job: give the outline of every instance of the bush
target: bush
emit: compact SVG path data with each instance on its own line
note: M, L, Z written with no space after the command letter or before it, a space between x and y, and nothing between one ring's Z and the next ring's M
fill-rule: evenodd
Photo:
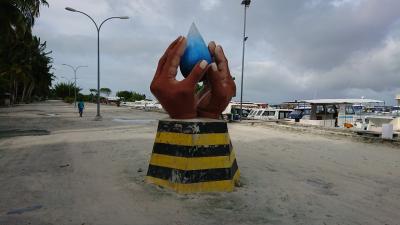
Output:
M94 102L95 98L93 95L87 95L79 94L77 100L78 101L83 100L81 101L88 102L92 102L92 99Z
M146 98L147 97L143 94L138 93L133 91L118 91L116 94L116 96L121 98L124 101L132 101L132 102L141 100L145 100Z
M64 100L64 102L71 104L73 103L75 98L73 97L65 97Z
M80 87L76 87L75 89L74 83L66 83L63 82L55 84L54 91L55 96L63 98L69 97L73 97L75 92L79 95L79 93L82 89Z

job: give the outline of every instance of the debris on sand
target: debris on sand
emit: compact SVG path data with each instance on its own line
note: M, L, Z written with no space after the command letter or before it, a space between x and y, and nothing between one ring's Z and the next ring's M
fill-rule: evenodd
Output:
M23 213L33 211L41 208L44 206L40 205L36 204L37 205L33 205L28 207L16 209L11 210L8 212L7 213L8 215L13 214L21 214Z

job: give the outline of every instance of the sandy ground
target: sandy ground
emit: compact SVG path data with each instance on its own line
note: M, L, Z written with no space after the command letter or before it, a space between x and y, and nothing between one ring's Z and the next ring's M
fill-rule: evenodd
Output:
M157 119L167 117L163 114L108 106L102 107L103 121L93 121L96 106L89 104L83 118L79 118L73 106L58 102L47 102L0 109L0 225L26 224L45 225L75 224L79 225L162 224L190 225L215 224L295 224L346 225L351 224L400 225L400 149L382 144L368 144L341 137L316 135L258 126L231 123L229 128L242 176L242 186L231 193L216 193L181 195L143 182L155 135ZM33 136L48 131L47 135Z

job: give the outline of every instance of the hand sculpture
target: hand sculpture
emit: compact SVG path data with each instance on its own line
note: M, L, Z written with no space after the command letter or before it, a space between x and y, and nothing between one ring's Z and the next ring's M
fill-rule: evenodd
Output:
M236 90L235 84L229 72L228 63L221 46L216 46L214 42L209 43L209 50L216 63L211 63L209 67L205 60L198 62L187 77L181 81L176 81L177 69L186 46L186 39L183 37L178 37L175 41L171 43L159 61L157 69L150 87L151 91L170 116L175 119L190 119L198 116L217 119L234 95ZM196 84L201 80L206 72L207 78L204 89L196 95L195 90Z
M178 119L186 119L195 118L197 115L197 108L196 110L197 103L195 93L196 84L201 80L207 68L208 63L204 60L196 64L189 75L184 80L180 81L176 80L177 71L180 61L180 59L184 52L186 45L186 38L180 36L173 42L169 46L162 57L160 58L156 72L150 87L151 91L159 101L171 118Z
M228 62L224 54L222 47L218 45L217 47L214 42L210 42L208 47L211 54L213 58L214 62L210 64L210 68L207 72L207 79L204 86L203 90L198 94L198 102L197 111L199 117L206 117L211 118L218 119L220 114L223 112L236 92L236 86L229 71Z

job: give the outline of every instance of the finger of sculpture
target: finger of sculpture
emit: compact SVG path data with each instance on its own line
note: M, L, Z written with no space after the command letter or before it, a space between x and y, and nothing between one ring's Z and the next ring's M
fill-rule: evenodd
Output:
M183 82L188 82L190 86L196 86L196 85L203 77L206 71L206 68L208 64L206 60L202 60L201 62L196 65L186 79L183 80Z
M170 79L175 79L175 78L177 74L177 69L179 65L180 59L185 49L186 43L186 38L182 37L181 37L175 46L169 50L166 61L163 67L163 71L167 71L168 72L164 74Z
M222 48L219 44L215 49L215 60L217 63L218 69L225 75L230 75L228 64L228 60L226 58Z
M209 50L213 59L214 59L216 44L214 41L211 41L208 45Z
M160 59L158 63L158 64L154 79L158 77L157 76L161 73L160 72L166 61L168 53L170 50L172 48L181 40L182 36L179 36L177 39L170 44Z
M150 87L151 91L170 116L171 118L178 119L189 119L197 117L197 108L196 110L197 103L195 95L195 87L198 81L202 79L207 69L208 63L204 60L196 64L188 76L188 77L181 81L176 80L177 69L179 65L181 57L185 49L186 43L186 39L183 37L179 37L173 42L169 46L159 61L158 67Z
M231 99L234 95L236 91L236 87L234 82L231 76L229 71L228 62L221 46L217 46L214 42L210 42L209 49L215 61L216 62L211 64L207 72L207 82L204 89L197 95L198 101L198 108L197 106L198 115L202 117L215 118L216 120L229 103Z

